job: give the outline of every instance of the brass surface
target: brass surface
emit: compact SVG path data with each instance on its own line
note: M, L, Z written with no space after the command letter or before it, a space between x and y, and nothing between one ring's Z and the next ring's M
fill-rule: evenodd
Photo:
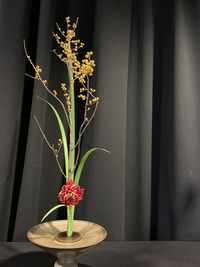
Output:
M52 221L39 224L31 228L28 232L27 236L30 241L39 246L44 248L60 250L75 250L84 249L92 246L97 244L105 239L107 234L106 230L101 226L92 222L79 220L75 220L73 226L73 231L77 233L81 237L73 242L63 242L63 240L59 240L58 236L63 234L61 233L66 231L67 227L67 220L55 220L57 221Z
M63 231L65 232L61 232L57 234L55 238L57 239L55 240L66 243L72 242L76 242L81 240L81 235L78 233L77 232L73 232L73 235L70 237L67 236L67 231Z

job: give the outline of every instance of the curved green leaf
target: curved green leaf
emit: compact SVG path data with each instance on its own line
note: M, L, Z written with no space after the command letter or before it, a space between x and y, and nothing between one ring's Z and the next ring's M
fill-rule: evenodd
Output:
M76 172L75 179L76 180L74 180L76 184L79 184L80 176L82 172L82 170L88 157L95 151L97 150L101 150L105 152L110 153L110 152L102 148L93 148L91 149L85 153L80 162Z
M57 111L52 104L40 97L38 98L40 99L49 105L52 109L57 119L59 126L62 138L64 152L65 164L65 171L67 177L68 175L68 167L69 169L68 162L68 150L67 139L65 129L61 119L58 112Z
M55 206L48 211L41 220L41 222L43 222L45 218L51 214L51 213L57 209L62 207L66 207L67 209L67 206L63 204L59 204Z

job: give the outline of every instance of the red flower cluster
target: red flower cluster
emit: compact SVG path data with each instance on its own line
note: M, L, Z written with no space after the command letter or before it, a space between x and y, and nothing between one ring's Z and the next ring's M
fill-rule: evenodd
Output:
M79 185L75 184L72 179L68 179L68 180L66 184L67 185L63 185L59 193L58 197L60 202L68 206L73 205L77 205L82 198L84 190L85 189L81 189Z

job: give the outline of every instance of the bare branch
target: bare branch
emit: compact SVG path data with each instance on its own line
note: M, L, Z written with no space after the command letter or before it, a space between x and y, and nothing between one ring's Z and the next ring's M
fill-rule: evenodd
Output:
M95 115L98 107L98 102L97 100L95 107L95 108L92 115L88 121L87 120L87 124L85 120L84 122L85 126L83 127L82 128L80 132L79 130L79 137L77 142L75 146L76 147L80 141L81 138L86 129L91 121Z
M58 155L54 153L56 160L58 166L63 176L67 179L67 177L63 170L62 169L62 168L59 161L58 156Z
M67 65L68 65L68 62L65 60L60 56L59 55L56 51L55 49L51 51L63 62Z
M88 87L86 87L84 83L81 83L85 90L89 93L92 98L96 98L95 97L90 91Z
M35 77L26 73L25 74L26 76L31 78L35 80L37 80L39 79Z
M51 145L46 137L46 136L43 131L39 122L36 117L35 115L34 118L42 135L45 141L51 150L54 150L53 146Z
M79 136L76 144L74 148L74 149L78 146L77 158L76 159L74 170L76 169L78 163L80 152L80 145L82 137L83 134L93 118L94 118L95 115L98 107L98 102L97 100L96 105L94 111L92 115L89 120L88 120L86 124L82 130L83 131L79 132Z
M36 117L35 115L34 118L42 135L49 148L51 149L56 159L56 161L61 172L64 177L67 178L66 175L62 169L62 168L58 159L58 155L55 151L54 146L50 144L46 136L43 131L39 122Z
M48 92L51 95L59 102L62 107L68 123L69 127L71 127L69 120L69 118L66 110L63 103L62 102L56 95L52 92L51 91L47 86L43 79L42 79L40 75L37 71L36 67L33 63L30 57L27 52L25 40L23 42L24 44L24 48L25 54L30 63L37 74L37 78L34 78L38 80L39 80Z
M64 38L66 38L66 34L65 36L64 31L60 30L62 29L60 28L58 23L56 23L56 25L58 30Z
M58 148L57 154L59 154L60 151L62 147L62 143L61 143Z

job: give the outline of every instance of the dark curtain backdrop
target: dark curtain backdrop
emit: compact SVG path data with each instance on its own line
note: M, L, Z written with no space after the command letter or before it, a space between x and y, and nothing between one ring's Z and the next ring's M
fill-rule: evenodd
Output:
M35 114L52 143L59 137L54 118L46 106L37 99L36 95L47 98L46 92L38 83L25 76L25 72L31 73L31 69L25 58L22 39L26 38L27 48L33 60L43 67L46 77L54 87L66 77L66 71L51 52L56 43L52 40L52 32L57 21L64 28L66 16L79 17L79 27L78 34L81 40L85 42L88 50L94 50L97 67L92 82L97 89L101 100L97 114L84 137L82 145L82 153L92 147L103 147L111 151L111 155L99 151L90 158L81 178L81 184L85 189L85 197L76 210L76 218L93 221L104 226L108 230L108 240L200 240L200 234L200 15L200 1L170 0L166 1L130 0L69 1L59 0L25 0L15 1L0 0L0 7L0 171L0 241L19 241L26 240L26 232L33 225L38 224L46 211L57 203L57 194L63 181L56 164L54 157L44 141L34 120ZM50 215L49 220L64 218L66 214L59 212Z

